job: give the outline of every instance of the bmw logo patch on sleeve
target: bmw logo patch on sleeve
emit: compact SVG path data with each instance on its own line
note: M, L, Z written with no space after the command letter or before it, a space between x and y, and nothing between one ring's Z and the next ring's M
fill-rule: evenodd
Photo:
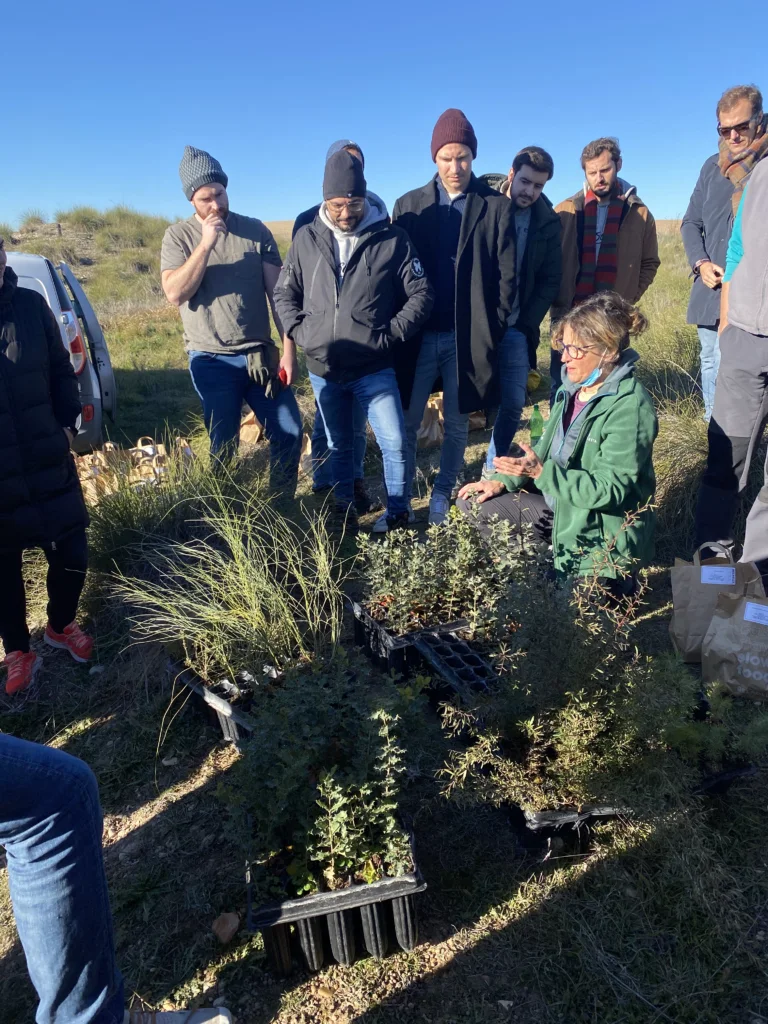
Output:
M415 277L420 278L424 276L424 271L423 266L421 262L418 258L412 258L412 272Z

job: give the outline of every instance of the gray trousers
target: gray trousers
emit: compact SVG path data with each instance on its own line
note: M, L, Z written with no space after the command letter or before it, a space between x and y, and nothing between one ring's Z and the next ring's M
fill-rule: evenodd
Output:
M718 540L732 543L732 528L740 494L745 488L753 453L760 440L768 413L768 337L752 335L730 324L720 336L721 361L717 379L713 412L708 431L708 461L699 496L696 519L696 546ZM765 578L768 573L768 457L764 471L763 485L748 515L742 558L743 562L755 562Z

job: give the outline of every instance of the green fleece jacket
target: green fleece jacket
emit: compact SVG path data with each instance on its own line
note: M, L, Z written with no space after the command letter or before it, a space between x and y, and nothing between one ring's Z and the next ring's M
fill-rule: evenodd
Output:
M657 417L649 394L633 374L638 353L627 349L602 387L564 431L563 416L573 393L579 388L566 379L557 393L544 434L535 449L544 469L536 480L494 473L510 493L525 488L526 483L535 485L554 510L553 547L555 567L559 573L588 575L598 565L603 576L616 576L620 567L649 563L654 551L655 512L648 508L630 525L625 526L626 516L651 502L656 487L651 453L658 430Z

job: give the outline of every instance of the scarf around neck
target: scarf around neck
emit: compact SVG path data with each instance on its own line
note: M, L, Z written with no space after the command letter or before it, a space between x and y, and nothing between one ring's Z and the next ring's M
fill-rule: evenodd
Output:
M597 251L597 222L598 198L591 189L587 191L584 202L582 243L579 275L577 281L573 304L577 305L596 292L615 288L618 265L618 235L626 200L620 193L622 188L616 181L610 196L607 216L598 256Z
M734 215L736 214L748 177L758 162L768 155L768 113L763 118L755 138L745 150L736 155L731 153L728 139L721 138L719 144L719 167L721 174L729 180L734 188L732 200L732 207Z

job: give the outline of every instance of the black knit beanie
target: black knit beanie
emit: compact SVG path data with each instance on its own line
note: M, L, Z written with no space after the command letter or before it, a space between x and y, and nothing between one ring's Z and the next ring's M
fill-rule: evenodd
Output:
M336 198L353 198L366 196L367 187L362 164L358 158L353 156L344 149L330 156L325 167L323 187L323 196L324 200Z

